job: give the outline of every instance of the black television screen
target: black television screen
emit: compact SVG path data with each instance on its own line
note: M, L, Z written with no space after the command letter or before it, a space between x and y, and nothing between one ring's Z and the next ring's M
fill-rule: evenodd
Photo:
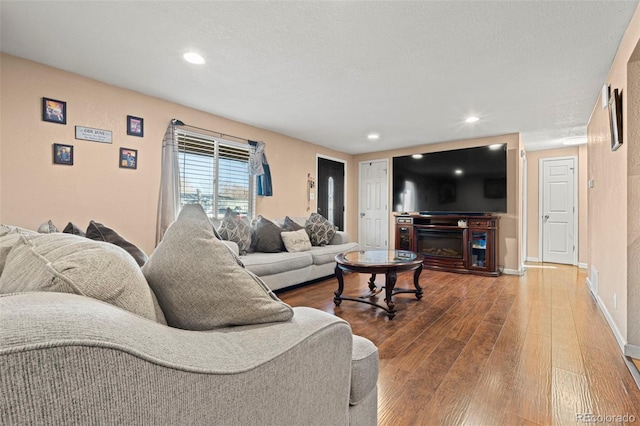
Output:
M494 145L397 157L393 157L393 210L397 212L464 213L478 213L507 212L507 159L506 144Z

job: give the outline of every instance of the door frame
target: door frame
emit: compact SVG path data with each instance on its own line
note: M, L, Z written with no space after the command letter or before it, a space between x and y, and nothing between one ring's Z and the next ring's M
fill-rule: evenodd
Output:
M541 262L544 262L543 231L543 219L544 213L543 209L544 193L544 165L545 161L562 160L573 160L574 169L573 178L573 204L574 208L573 215L574 240L575 250L573 250L573 254L572 265L577 266L579 244L578 237L578 156L572 156L548 157L539 159L539 180L538 184L539 204L539 213L538 217L539 229L538 242L539 258Z
M346 160L317 153L316 152L315 169L315 178L316 186L317 188L318 176L318 159L321 158L329 160L336 162L342 163L344 168L344 186L343 203L344 207L343 216L344 232L348 234L348 224L347 220L348 206L347 202L348 198L347 194L348 188L348 179L347 166L348 164ZM317 212L318 201L319 195L316 190L316 205L315 212Z
M387 207L387 227L386 231L387 235L387 248L390 248L392 240L390 233L392 228L391 225L391 214L392 210L389 202L390 198L391 184L390 180L391 178L391 171L389 165L389 158L380 158L378 159L373 159L359 162L358 167L358 212L357 216L358 226L358 244L362 246L361 242L363 234L362 230L360 213L362 209L361 182L361 172L363 164L377 162L384 162L387 168L387 190L385 195L384 195Z

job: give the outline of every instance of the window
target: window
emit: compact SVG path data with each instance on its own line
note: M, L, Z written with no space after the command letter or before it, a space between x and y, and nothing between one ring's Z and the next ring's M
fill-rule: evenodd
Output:
M245 144L236 143L208 135L179 130L177 132L180 175L181 206L191 203L200 203L209 216L219 218L223 216L228 208L241 215L253 218L254 208L254 178L249 173L249 165L250 147Z

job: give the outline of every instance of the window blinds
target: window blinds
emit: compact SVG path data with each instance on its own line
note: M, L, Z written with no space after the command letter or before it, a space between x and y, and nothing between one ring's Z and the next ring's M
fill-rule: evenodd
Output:
M237 213L249 217L253 217L253 178L249 174L249 167L250 147L210 136L181 130L177 130L180 176L181 205L192 203L200 203L210 217L222 217L228 208Z

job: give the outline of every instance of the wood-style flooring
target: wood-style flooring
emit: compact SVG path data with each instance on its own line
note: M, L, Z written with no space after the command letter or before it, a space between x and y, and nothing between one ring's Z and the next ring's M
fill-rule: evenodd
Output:
M550 264L531 264L524 276L484 277L424 270L420 280L425 296L419 302L411 293L394 296L398 315L390 321L382 310L362 303L343 301L340 307L335 307L332 298L337 285L335 278L279 293L281 299L293 306L311 306L336 315L350 322L354 333L372 340L379 349L380 358L378 415L380 425L541 425L582 424L587 417L580 414L600 416L610 424L623 424L624 415L631 416L640 425L640 392L626 366L611 330L585 284L585 272L574 267ZM357 296L367 294L367 276L362 274L345 274L345 295ZM397 287L412 288L412 273L399 274ZM376 282L382 286L385 278L378 275Z

